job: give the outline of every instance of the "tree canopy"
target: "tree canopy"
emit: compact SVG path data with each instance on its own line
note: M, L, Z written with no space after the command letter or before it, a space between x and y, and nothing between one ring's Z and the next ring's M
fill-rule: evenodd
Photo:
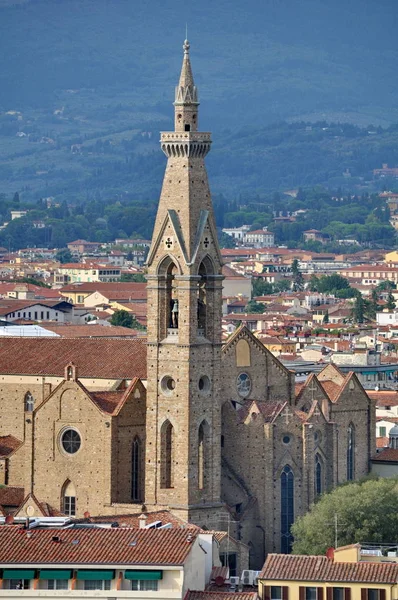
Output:
M116 310L113 314L109 322L114 326L121 326L133 329L143 329L140 323L136 320L134 316L127 311L122 309L120 310Z
M395 542L398 537L398 477L393 478L367 479L361 481L340 486L331 492L323 495L319 501L313 505L307 514L297 519L292 527L292 532L294 537L293 554L324 554L329 547L334 546L336 533L335 526L337 516L337 545L341 546L349 544L365 542L386 543Z

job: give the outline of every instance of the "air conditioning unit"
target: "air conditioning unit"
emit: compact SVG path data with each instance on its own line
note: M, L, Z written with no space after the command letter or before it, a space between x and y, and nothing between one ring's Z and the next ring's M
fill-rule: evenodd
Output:
M254 582L254 571L252 570L246 570L242 571L241 579L241 583L244 585L248 585L253 586Z
M240 581L240 577L238 576L231 576L229 579L230 586L233 587L237 587L239 585Z

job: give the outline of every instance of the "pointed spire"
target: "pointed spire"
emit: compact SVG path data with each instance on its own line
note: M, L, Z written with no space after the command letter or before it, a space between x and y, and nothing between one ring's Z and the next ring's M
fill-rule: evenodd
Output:
M190 46L189 42L186 38L183 45L184 54L182 68L178 86L176 87L175 100L175 104L198 104L198 98L197 89L194 83L189 54Z

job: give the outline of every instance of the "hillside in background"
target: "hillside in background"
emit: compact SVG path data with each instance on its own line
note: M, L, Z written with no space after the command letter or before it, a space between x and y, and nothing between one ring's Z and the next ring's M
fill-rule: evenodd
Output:
M3 0L0 4L0 38L3 49L0 60L0 192L20 191L27 201L50 195L69 202L128 193L145 200L158 196L164 165L158 146L158 131L172 127L173 87L178 79L186 20L188 24L194 73L201 97L201 128L213 130L215 143L208 162L214 192L256 194L275 189L317 184L374 188L371 172L383 162L398 164L396 128L390 125L398 122L396 65L398 56L395 27L398 6L391 0L352 0L349 4L340 0L248 0L244 2L203 0L199 3L126 0ZM329 123L351 123L361 127L336 126ZM351 177L342 176L348 168Z

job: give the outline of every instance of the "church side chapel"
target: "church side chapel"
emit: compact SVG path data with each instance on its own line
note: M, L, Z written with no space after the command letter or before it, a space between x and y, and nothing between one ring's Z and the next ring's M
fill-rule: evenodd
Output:
M267 552L290 552L292 542L290 528L296 517L304 513L319 496L340 483L366 476L375 447L375 408L353 372L344 376L333 364L297 385L293 374L245 327L241 325L223 346L221 338L222 293L222 265L204 159L211 147L211 134L198 130L198 93L192 74L189 43L185 40L182 70L175 94L175 131L161 133L161 149L168 159L147 263L148 277L147 377L118 378L115 374L102 389L79 380L79 363L67 363L63 380L54 388L24 375L24 364L8 383L9 372L2 374L0 436L0 483L23 491L16 513L25 514L27 502L33 515L44 511L71 516L124 514L168 510L181 519L209 530L227 531L248 547L251 568L260 569Z

